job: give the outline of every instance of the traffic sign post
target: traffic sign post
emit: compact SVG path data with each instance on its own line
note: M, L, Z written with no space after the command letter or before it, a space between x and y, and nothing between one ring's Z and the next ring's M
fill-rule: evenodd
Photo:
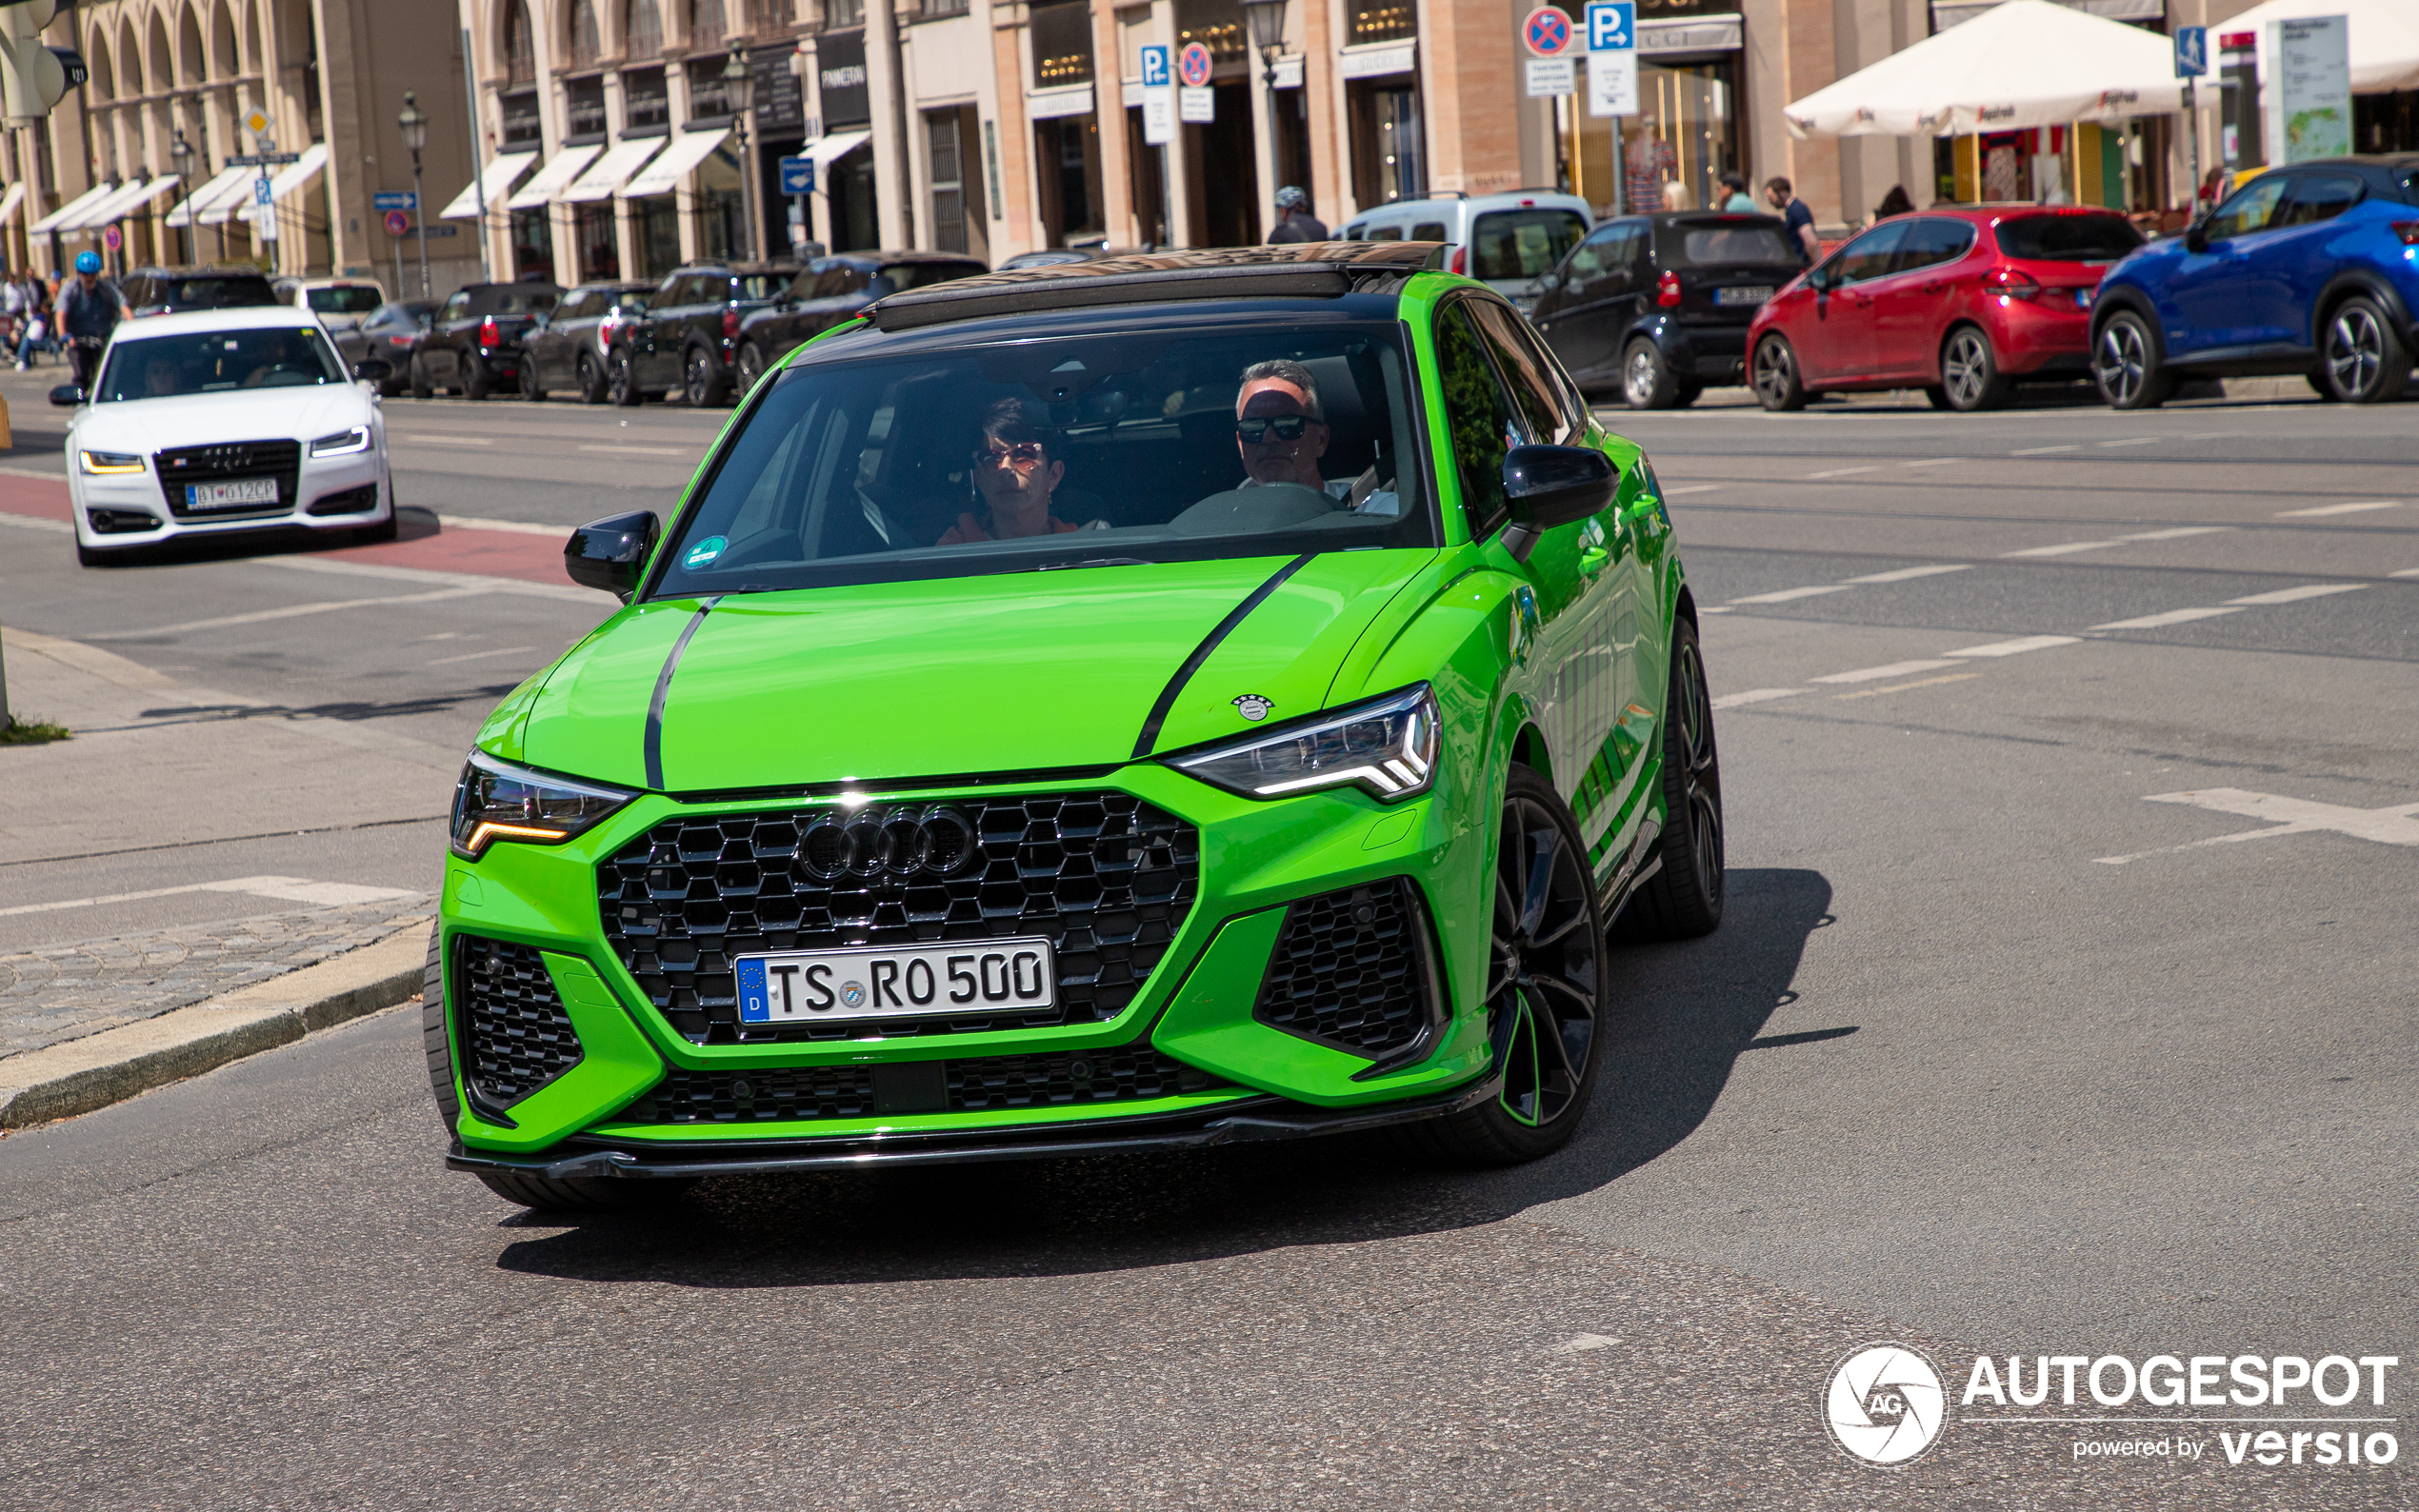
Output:
M1171 50L1164 45L1149 45L1140 49L1143 101L1144 142L1151 146L1165 146L1173 140L1175 122Z
M1531 56L1525 61L1525 93L1530 98L1569 96L1574 92L1576 72L1574 57L1577 39L1569 15L1554 7L1541 6L1531 10L1522 22L1522 40Z
M1616 214L1641 207L1626 207L1621 130L1616 117L1638 112L1638 85L1634 0L1589 0L1584 14L1589 68L1589 101L1590 116L1614 118L1611 127L1612 206Z
M258 239L266 243L274 243L278 238L278 231L272 198L271 181L265 170L254 182L255 233Z
M2188 145L2188 163L2194 198L2192 203L2197 212L2200 184L2199 156L2199 122L2196 98L2196 80L2209 72L2208 50L2208 29L2204 27L2181 27L2176 30L2173 40L2175 75L2184 81L2182 101Z
M791 238L793 246L807 236L806 229L810 224L805 197L817 189L816 163L810 155L784 155L779 160L780 189L790 201Z
M418 208L418 196L410 191L379 191L372 195L372 209L378 211L416 211Z

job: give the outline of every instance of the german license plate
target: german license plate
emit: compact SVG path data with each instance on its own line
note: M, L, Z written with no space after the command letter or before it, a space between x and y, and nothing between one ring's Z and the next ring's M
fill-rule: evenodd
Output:
M1026 1012L1056 1006L1056 981L1052 946L1047 938L1021 937L903 946L852 947L743 955L735 961L739 1020L744 1025L857 1021L967 1013Z
M1715 302L1717 306L1758 306L1769 299L1774 291L1770 286L1720 288L1715 290Z
M279 495L275 479L262 478L188 485L188 508L199 510L244 507L277 504Z

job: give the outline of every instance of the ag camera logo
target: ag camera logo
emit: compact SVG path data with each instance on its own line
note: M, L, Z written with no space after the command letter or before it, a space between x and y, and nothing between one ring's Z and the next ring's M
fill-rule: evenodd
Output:
M1892 1466L1912 1462L1937 1443L1946 1426L1947 1390L1938 1369L1920 1352L1896 1343L1877 1343L1854 1350L1832 1369L1826 1390L1825 1418L1834 1439L1849 1456L1870 1464Z

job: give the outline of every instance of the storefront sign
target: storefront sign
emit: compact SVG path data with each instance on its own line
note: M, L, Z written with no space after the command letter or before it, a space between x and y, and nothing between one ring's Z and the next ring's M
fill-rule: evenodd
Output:
M1090 83L1070 88L1033 91L1028 94L1028 112L1030 120L1039 120L1093 114L1094 110L1093 88Z
M2339 15L2269 22L2267 29L2269 69L2263 95L2265 135L2273 148L2275 164L2288 164L2350 153L2352 111L2349 70L2349 18Z
M1575 92L1576 60L1564 57L1558 58L1526 60L1526 94L1531 98L1567 96Z
M827 132L867 125L870 120L870 95L868 88L863 32L826 33L818 39L816 60L821 100L821 114Z
M790 66L796 50L788 45L752 50L749 59L753 80L754 117L759 127L769 135L788 135L803 130L806 119L803 80Z
M1411 42L1380 46L1346 49L1340 55L1338 73L1345 79L1370 78L1410 72L1415 66L1416 45Z

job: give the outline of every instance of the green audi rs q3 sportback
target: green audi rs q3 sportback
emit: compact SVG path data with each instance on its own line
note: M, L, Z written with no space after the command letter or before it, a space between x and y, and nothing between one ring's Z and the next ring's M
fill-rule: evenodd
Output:
M626 605L492 713L462 775L426 1000L428 1063L457 1167L531 1207L611 1204L729 1172L1199 1146L1391 1125L1433 1154L1481 1164L1533 1159L1561 1145L1585 1115L1612 1015L1607 936L1703 933L1723 908L1719 769L1692 606L1654 474L1637 448L1601 429L1565 372L1498 294L1434 269L1436 248L1401 242L1144 255L985 276L896 295L788 357L745 397L667 526L640 513L585 526L566 547L569 571Z

